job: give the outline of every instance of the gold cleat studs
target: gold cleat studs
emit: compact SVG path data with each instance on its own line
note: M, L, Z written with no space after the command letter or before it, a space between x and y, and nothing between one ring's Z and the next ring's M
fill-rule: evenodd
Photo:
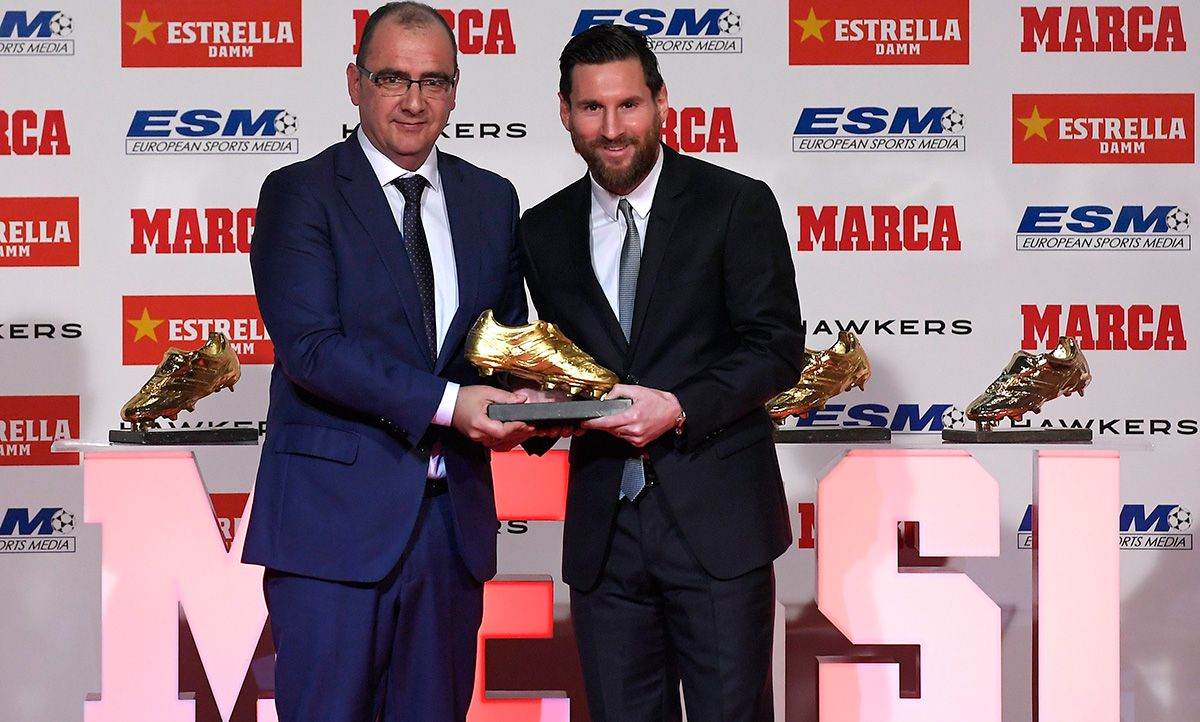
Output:
M153 427L156 419L164 417L175 422L179 413L184 410L191 412L199 400L226 387L231 390L240 378L240 363L223 333L213 332L204 346L193 351L186 352L174 347L167 349L162 360L151 377L133 397L121 409L121 419L130 422L135 431L144 431Z
M871 374L870 363L856 336L846 331L841 331L836 342L828 349L822 351L804 350L804 368L799 382L792 388L779 394L767 402L766 409L778 425L790 416L806 417L810 412L823 410L829 399L856 386L863 390Z
M467 334L465 356L486 377L499 370L534 382L547 391L561 388L570 396L585 395L599 399L618 382L616 375L596 362L592 357L581 350L552 323L540 321L522 326L508 327L497 322L490 308L482 314Z

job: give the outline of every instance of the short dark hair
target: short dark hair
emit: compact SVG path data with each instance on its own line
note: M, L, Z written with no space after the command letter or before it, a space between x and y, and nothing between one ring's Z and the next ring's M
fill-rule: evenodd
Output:
M455 72L458 68L457 57L457 45L453 31L444 17L436 10L430 6L419 2L405 1L401 2L390 2L378 8L370 14L362 30L355 62L360 67L364 67L370 41L378 24L384 20L390 20L404 27L440 27L445 30L450 41L454 58Z
M569 99L572 88L572 72L575 66L581 64L601 64L630 59L638 59L642 66L645 82L653 96L657 96L664 84L656 57L650 47L645 35L626 26L611 24L594 26L572 38L565 46L559 59L560 71L559 91L564 99Z

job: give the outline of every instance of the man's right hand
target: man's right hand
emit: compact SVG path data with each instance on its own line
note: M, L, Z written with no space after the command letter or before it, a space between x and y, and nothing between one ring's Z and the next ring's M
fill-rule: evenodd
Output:
M487 416L487 407L492 403L525 403L525 397L504 390L484 385L460 386L454 408L451 426L472 440L496 451L506 451L521 443L534 434L534 427L523 422L499 422Z

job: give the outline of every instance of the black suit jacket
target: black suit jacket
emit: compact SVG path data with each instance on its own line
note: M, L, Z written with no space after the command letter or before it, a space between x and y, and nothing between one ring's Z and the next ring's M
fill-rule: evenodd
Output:
M590 184L587 175L526 212L517 231L523 270L539 317L554 322L583 349L627 382L674 392L687 415L686 433L681 437L669 431L646 448L663 493L692 552L706 571L717 578L732 578L773 560L789 546L791 535L785 498L772 436L773 425L762 406L767 399L796 382L802 372L804 337L789 245L777 202L767 184L663 148L665 156L645 235L630 342L626 341L592 269L589 238ZM590 432L573 440L564 540L564 580L572 586L587 590L595 584L605 556L624 460L640 451L605 432Z

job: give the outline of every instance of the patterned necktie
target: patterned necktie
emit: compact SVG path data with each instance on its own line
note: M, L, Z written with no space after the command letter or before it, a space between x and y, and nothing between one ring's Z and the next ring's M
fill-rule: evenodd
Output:
M420 298L429 354L431 359L437 359L436 325L434 287L434 276L425 232L421 218L421 198L428 181L423 177L415 174L410 176L398 178L393 182L405 199L402 220L402 234L405 248L416 280Z
M618 204L618 210L625 220L626 228L620 258L618 296L618 320L627 341L630 340L641 254L640 239L628 199L621 199ZM625 461L622 473L620 490L623 497L632 501L641 493L645 486L645 476L643 463L640 458L630 458Z

